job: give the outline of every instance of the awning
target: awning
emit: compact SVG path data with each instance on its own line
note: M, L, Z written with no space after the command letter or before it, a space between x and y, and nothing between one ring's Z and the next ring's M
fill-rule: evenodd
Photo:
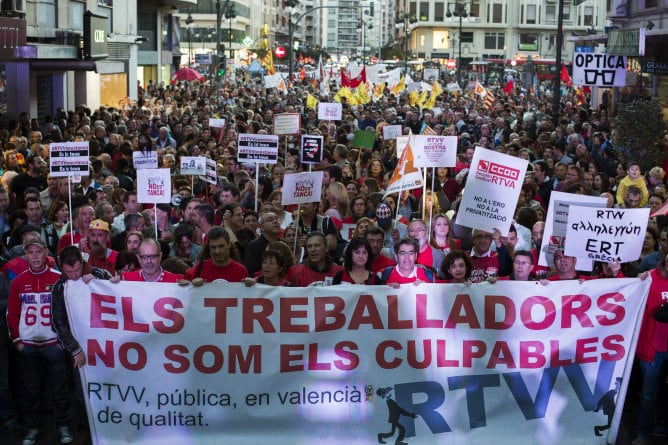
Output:
M40 71L93 71L99 74L112 74L125 72L125 63L121 61L110 61L106 60L102 61L82 60L33 60L29 62L31 70Z

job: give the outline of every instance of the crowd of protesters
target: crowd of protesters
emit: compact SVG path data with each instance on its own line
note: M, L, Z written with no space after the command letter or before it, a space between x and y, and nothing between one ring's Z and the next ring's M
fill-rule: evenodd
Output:
M408 94L386 91L369 104L352 106L344 102L342 121L318 121L315 109L305 107L307 91L317 96L318 86L307 81L282 94L258 82L240 78L219 90L208 84L186 83L165 86L152 83L139 90L140 100L90 111L85 105L37 120L24 113L0 132L1 187L0 192L0 301L9 303L7 322L10 336L0 336L0 420L9 434L24 437L23 445L35 444L40 434L39 413L43 377L67 382L68 367L86 364L80 345L67 332L66 314L62 305L62 281L81 277L134 281L176 282L197 286L221 280L248 285L304 286L346 283L375 285L432 282L471 284L499 279L533 280L591 279L601 277L630 277L651 271L653 281L638 354L644 380L636 442L643 445L662 429L654 410L668 359L668 338L661 339L666 348L655 347L656 323L650 315L662 304L661 293L668 275L668 228L658 216L650 220L641 256L635 262L597 264L593 273L577 272L574 259L557 250L553 270L537 264L551 191L608 197L609 207L660 209L667 198L664 166L657 166L644 173L636 162L623 163L611 139L610 109L574 105L580 99L573 93L565 93L556 116L551 110L549 86L527 100L519 87L508 95L500 94L489 109L475 95L443 93L432 110L411 106ZM509 234L455 226L454 222L476 146L495 150L531 161ZM323 176L323 200L298 207L281 205L283 176L308 169L300 163L300 136L281 136L279 163L266 166L237 162L237 136L243 133L272 134L273 116L280 113L301 113L301 132L324 137ZM387 196L383 192L397 164L395 140L383 140L382 126L402 124L406 132L459 136L457 165L430 169L426 197L421 188ZM157 152L159 166L172 171L172 205L143 206L136 197L134 151ZM46 270L53 289L55 334L33 333L21 321L20 291ZM76 182L49 175L49 143L87 140L90 153L90 174ZM47 404L56 408L61 443L73 442L66 387L49 385ZM204 156L217 161L217 184L179 174L182 156ZM355 130L375 132L377 141L372 149L352 145ZM225 118L225 127L210 127L209 118ZM348 224L356 225L349 237L341 229ZM86 421L79 419L79 430L86 431ZM27 377L34 384L22 385Z

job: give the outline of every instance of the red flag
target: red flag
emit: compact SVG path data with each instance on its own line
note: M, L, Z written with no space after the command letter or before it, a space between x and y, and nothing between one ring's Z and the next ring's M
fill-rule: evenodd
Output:
M302 81L306 78L306 75L305 68L302 66L301 70L299 74L299 80Z
M509 94L512 92L514 88L514 84L512 79L510 79L506 84L503 89L502 91L507 94Z
M366 83L366 71L364 66L359 74L353 78L349 76L351 75L346 74L342 68L341 75L341 86L344 87L356 88L362 83Z
M569 74L565 65L562 65L560 76L560 80L566 83L567 86L570 87L572 86L572 80L570 75Z

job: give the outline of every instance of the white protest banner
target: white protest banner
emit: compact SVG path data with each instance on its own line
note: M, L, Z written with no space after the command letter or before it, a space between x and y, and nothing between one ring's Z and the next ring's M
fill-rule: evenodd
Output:
M456 162L457 144L458 140L457 136L414 135L413 140L412 147L415 159L415 167L450 167L454 166Z
M238 135L238 147L237 158L240 163L246 162L274 164L277 163L278 156L279 140L278 135L255 134L245 134L243 133Z
M275 74L273 75L265 75L263 76L264 84L266 89L273 88L277 88L279 84L282 79L283 78L281 74Z
M553 257L556 250L565 248L568 224L569 206L574 205L585 206L597 208L601 208L606 207L607 202L606 198L553 191L550 196L550 200L546 217L545 229L543 235L538 264L542 266L554 267ZM583 271L591 271L593 266L593 262L585 258L578 258L576 262L576 269Z
M209 125L209 127L216 128L222 128L225 126L226 120L223 118L210 118L208 119Z
M446 83L446 90L449 92L457 91L461 92L462 91L460 85L456 82Z
M320 102L318 105L318 120L342 120L342 104L335 102L331 103L327 103Z
M169 168L163 169L143 169L137 171L137 199L139 203L171 203L171 173Z
M394 139L395 139L403 134L403 129L402 125L386 125L382 127L383 134L383 138L387 140Z
M66 281L66 303L73 334L80 342L88 362L80 371L94 443L107 445L134 444L300 444L313 442L373 444L379 436L394 444L396 424L387 423L394 411L410 445L445 443L492 445L516 443L550 445L602 445L615 442L633 361L637 332L650 281L628 278L548 283L503 281L475 285L429 284L401 287L344 285L333 287L290 288L232 283L182 287L176 284L94 280L88 286L81 281ZM612 417L596 408L610 393L618 408ZM611 427L596 437L595 427ZM398 408L415 415L399 415Z
M303 172L284 175L284 181L282 191L282 205L301 204L315 202L319 202L321 198L323 171L317 171L315 172Z
M511 225L528 164L526 160L500 153L480 147L476 147L467 179L465 191L457 214L456 223L468 227L480 229L491 232L496 228L505 236L508 232Z
M50 176L55 177L80 176L89 176L90 169L89 148L89 144L86 140L85 142L73 142L55 143L49 144L50 160Z
M573 73L572 80L574 85L583 85L607 87L619 87L626 86L626 57L619 55L600 53L587 53L575 52L573 58Z
M206 170L206 158L203 156L182 156L180 159L180 174L185 175L204 175Z
M323 136L315 135L303 135L301 138L301 148L300 152L301 156L301 163L312 164L318 164L322 162L323 154Z
M607 262L613 261L622 262L636 261L640 258L649 216L650 208L628 209L595 208L571 205L569 209L565 250L566 255L578 258L588 258L592 260Z
M135 170L146 169L154 169L158 168L158 155L157 151L152 151L146 152L139 150L133 152L133 165Z
M300 134L301 130L301 115L298 113L282 113L280 114L275 114L273 117L273 135L289 135Z

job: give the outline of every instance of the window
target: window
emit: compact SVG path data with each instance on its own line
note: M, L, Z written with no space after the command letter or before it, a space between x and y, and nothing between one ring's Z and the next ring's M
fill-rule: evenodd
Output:
M503 5L501 4L496 3L492 5L492 23L502 23L503 21Z
M536 12L537 8L536 5L526 5L526 18L525 23L528 24L536 24Z
M478 3L472 3L470 6L470 11L472 16L475 17L480 17L480 4Z
M429 19L429 3L427 2L420 2L420 11L419 20L422 21L428 21Z
M656 0L645 0L645 8L653 7L657 7L658 3L658 1Z
M570 21L571 19L571 7L565 5L563 9L563 20L566 21Z
M409 15L412 17L417 17L417 6L415 2L411 2L409 5Z
M518 49L526 51L538 51L538 34L519 34L519 42Z
M485 35L484 45L484 49L503 49L505 45L505 33L487 32Z
M556 6L551 5L547 5L546 8L546 20L550 21L551 20L557 20L556 11Z
M474 33L472 32L461 32L461 42L464 43L473 43L474 39Z
M444 3L442 2L436 2L434 5L434 19L436 22L440 22L444 21Z
M591 6L586 6L584 9L584 16L583 25L586 26L594 26L594 8Z

